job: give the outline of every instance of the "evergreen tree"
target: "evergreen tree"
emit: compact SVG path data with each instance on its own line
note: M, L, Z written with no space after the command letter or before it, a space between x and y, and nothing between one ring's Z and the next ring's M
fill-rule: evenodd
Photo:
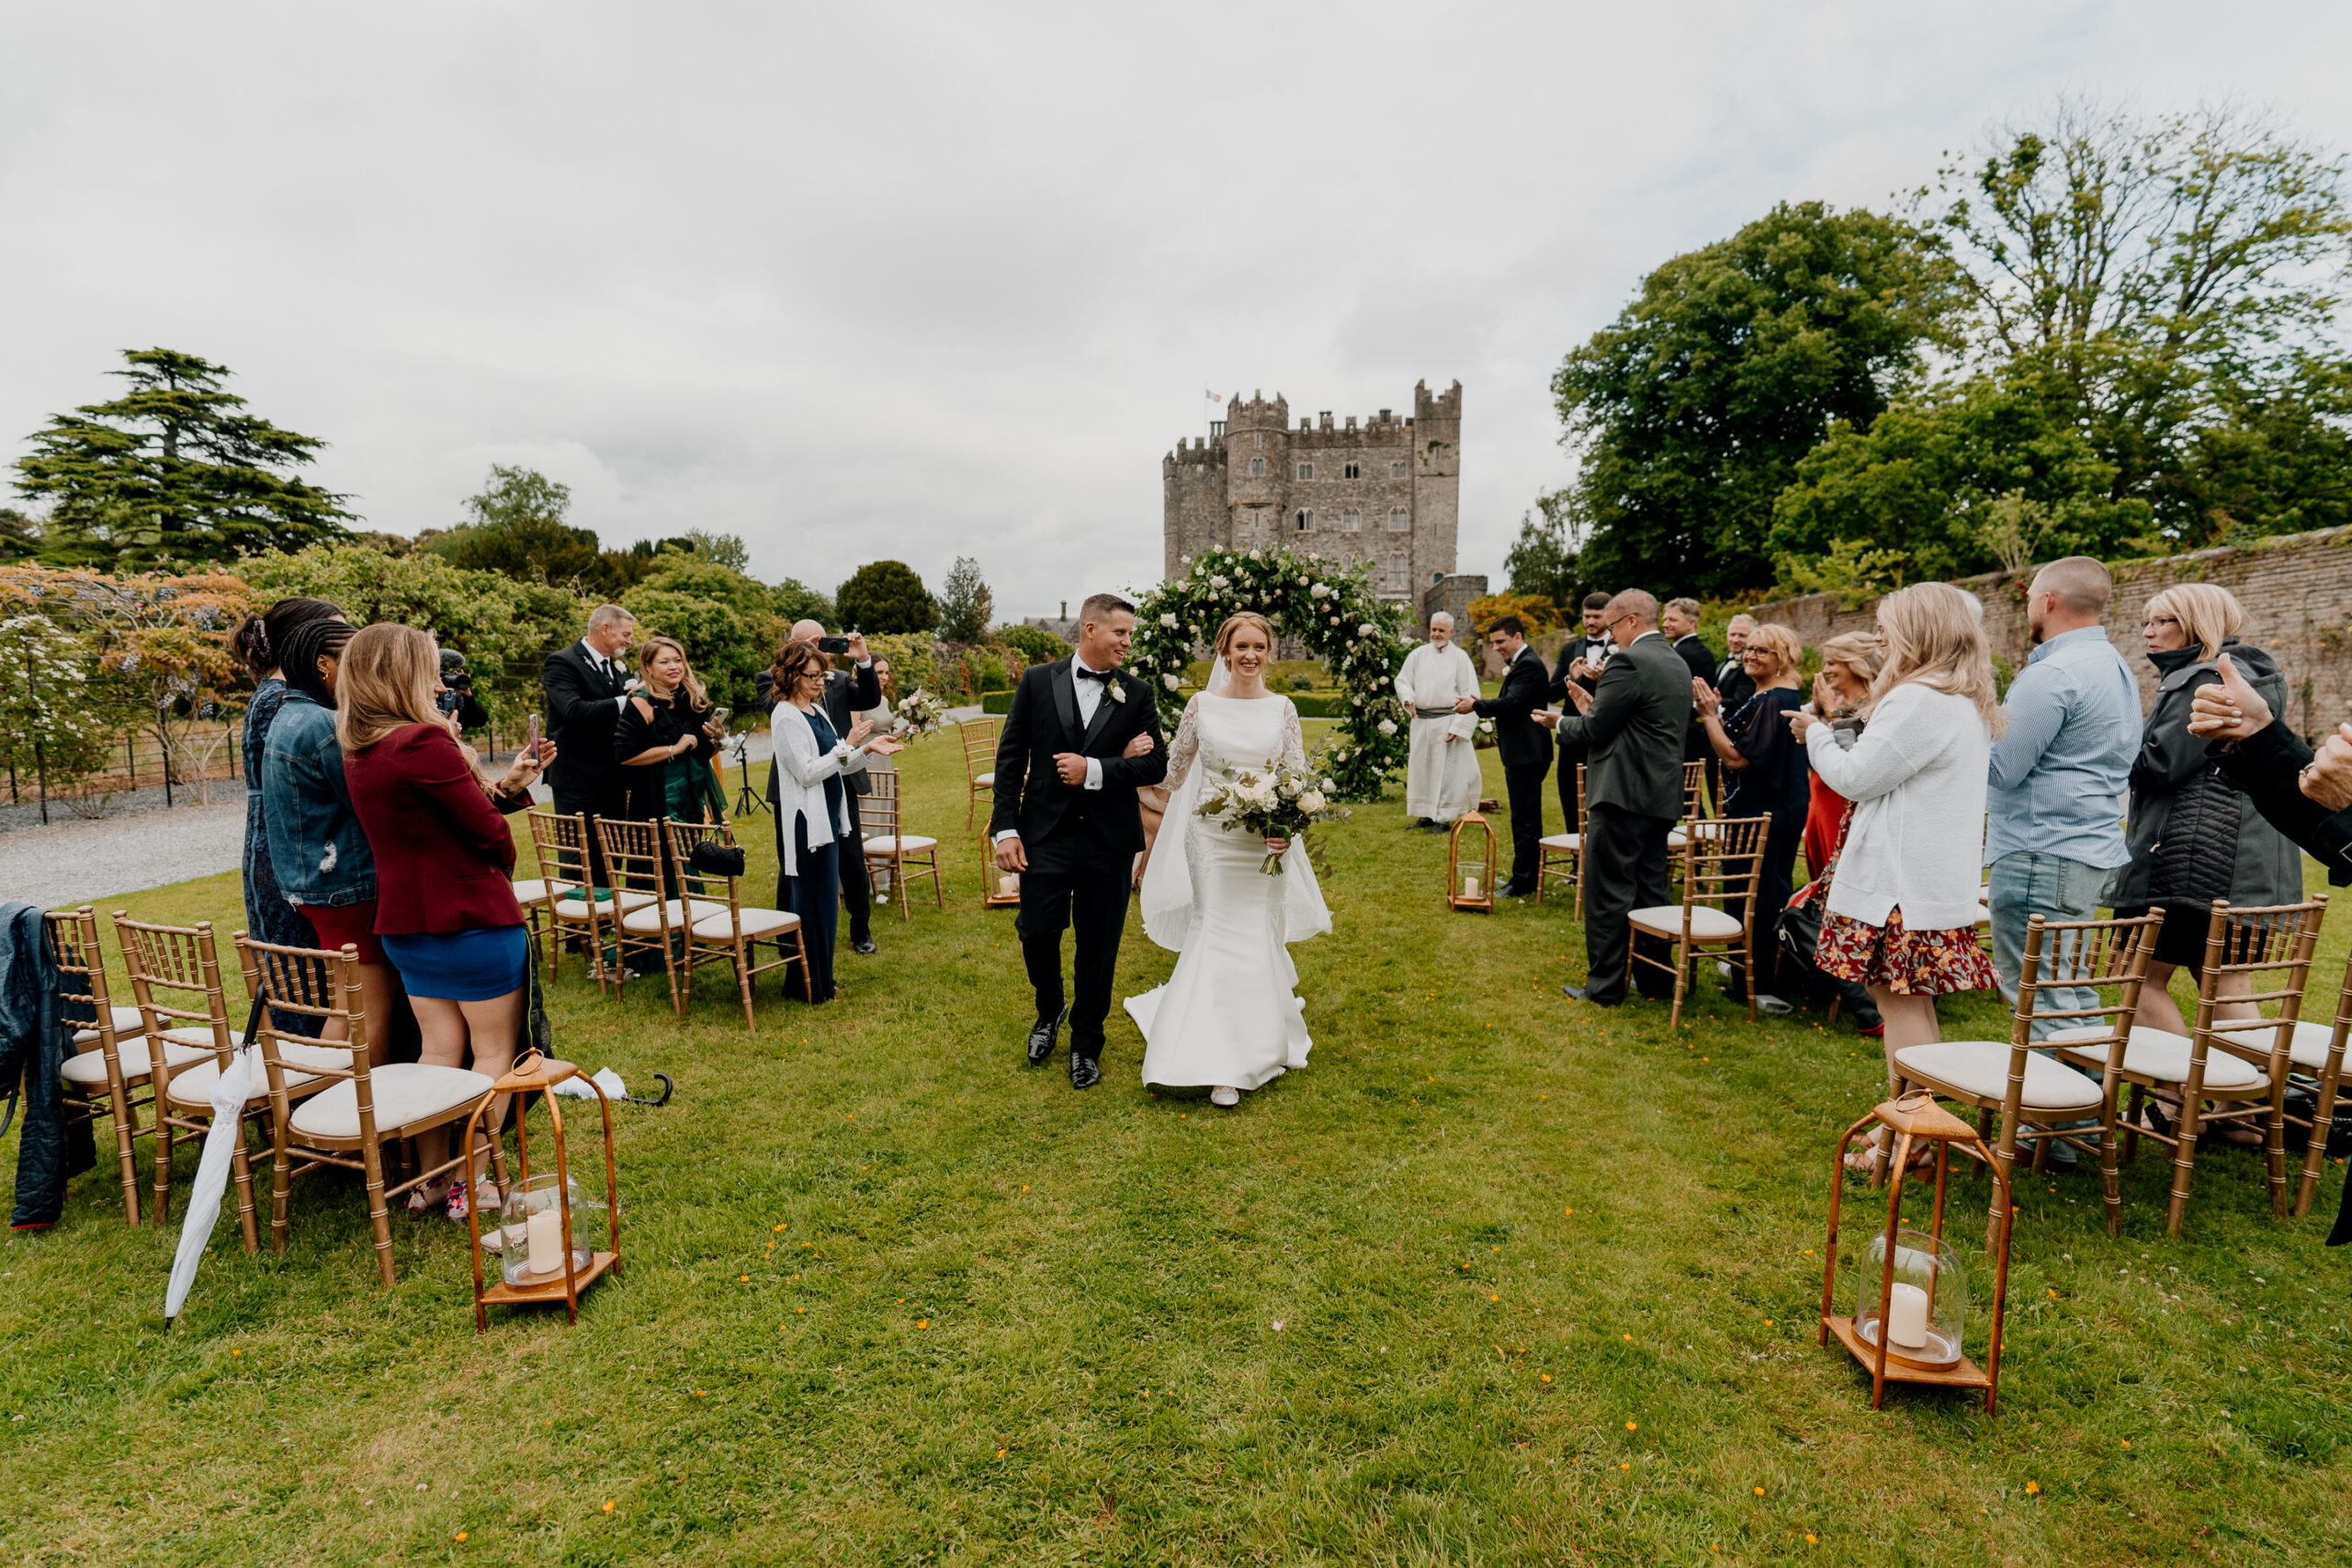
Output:
M978 643L985 638L993 612L992 594L982 575L979 564L975 558L957 557L937 599L939 616L937 630L942 639L956 643Z
M56 416L30 438L34 450L17 463L18 493L51 505L42 531L44 557L55 563L134 570L164 563L224 562L243 552L297 548L345 534L346 497L308 484L290 472L312 461L324 441L281 429L245 411L245 400L222 389L231 371L190 354L153 347L123 354L129 368L113 372L131 384L127 396Z
M529 468L493 464L483 489L462 503L469 521L433 540L428 547L462 570L494 570L517 581L582 584L590 589L603 588L609 574L594 531L565 523L571 497L569 487Z
M843 628L882 634L930 631L939 621L938 607L918 575L902 562L885 560L862 565L839 589L835 600Z

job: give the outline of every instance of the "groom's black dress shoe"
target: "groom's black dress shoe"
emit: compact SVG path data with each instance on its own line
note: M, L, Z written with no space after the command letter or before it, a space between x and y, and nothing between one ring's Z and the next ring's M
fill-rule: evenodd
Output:
M1513 880L1495 890L1495 897L1506 898L1519 898L1531 897L1536 892L1533 883L1522 883Z
M1028 1036L1027 1059L1032 1066L1041 1066L1049 1059L1055 1051L1059 1026L1068 1014L1069 1008L1066 1007L1052 1019L1040 1021L1034 1025Z
M1070 1081L1074 1089L1087 1089L1099 1083L1102 1076L1096 1059L1081 1055L1073 1051L1069 1066Z
M1564 995L1577 1000L1601 1007L1614 1007L1623 1005L1623 998L1607 1000L1589 996L1586 987L1565 986L1561 988Z

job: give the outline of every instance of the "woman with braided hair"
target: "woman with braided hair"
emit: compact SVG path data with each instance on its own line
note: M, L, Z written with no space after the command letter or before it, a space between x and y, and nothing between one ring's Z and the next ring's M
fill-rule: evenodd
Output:
M242 750L247 806L242 878L248 928L257 940L286 946L316 947L317 936L307 919L288 901L276 878L269 852L261 778L268 735L288 689L281 670L283 647L297 627L314 621L345 621L345 613L334 603L310 596L279 599L259 615L248 616L232 633L231 649L258 682L247 705ZM300 1026L292 1014L280 1021L288 1028Z

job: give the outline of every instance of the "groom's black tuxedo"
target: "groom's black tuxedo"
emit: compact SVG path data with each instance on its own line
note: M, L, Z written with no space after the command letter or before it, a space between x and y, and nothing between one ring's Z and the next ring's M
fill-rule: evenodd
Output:
M1015 691L1001 737L996 759L991 837L1017 830L1028 862L1021 882L1020 934L1040 1021L1057 1020L1065 1007L1060 953L1062 933L1076 917L1075 995L1070 1007L1072 1055L1099 1059L1130 889L1134 857L1146 847L1136 789L1163 781L1169 762L1150 689L1122 671L1113 671L1089 721L1083 718L1071 660L1027 669ZM1100 790L1062 783L1054 758L1069 751L1099 761ZM1132 760L1120 755L1136 736L1147 733L1155 740L1150 752Z

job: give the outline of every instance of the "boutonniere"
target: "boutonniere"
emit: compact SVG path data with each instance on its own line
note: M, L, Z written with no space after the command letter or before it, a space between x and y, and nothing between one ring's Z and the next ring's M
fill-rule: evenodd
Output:
M1105 694L1113 702L1125 703L1125 696L1121 680L1115 678L1104 683Z

